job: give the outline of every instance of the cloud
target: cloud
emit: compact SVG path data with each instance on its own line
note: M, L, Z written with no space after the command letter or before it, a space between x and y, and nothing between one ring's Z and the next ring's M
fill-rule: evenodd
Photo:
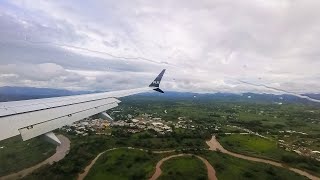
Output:
M320 76L319 68L320 23L318 22L320 2L315 0L305 1L284 0L258 1L245 0L241 1L224 0L196 1L181 0L173 1L166 0L162 1L92 1L88 2L68 1L30 1L16 0L0 2L0 61L1 69L0 76L2 85L14 83L6 79L15 79L14 84L19 85L53 86L63 88L101 90L106 90L137 87L147 85L162 68L168 68L163 87L169 90L204 92L244 92L248 91L269 92L270 90L239 83L239 80L261 84L299 93L308 92L320 92L320 86L317 82ZM36 72L42 75L37 77Z
M21 64L16 64L0 65L0 73L1 85L16 85L18 86L22 84L27 84L33 86L40 87L44 85L47 87L54 87L58 84L63 84L67 87L71 89L77 89L80 83L84 83L86 81L86 77L73 72L68 71L61 66L53 63L33 64L19 63ZM73 86L76 85L76 87Z
M50 63L46 63L42 64L33 65L27 64L11 64L3 66L0 67L2 73L13 73L24 79L30 79L40 81L48 81L54 78L66 75L66 71L60 66L56 64Z

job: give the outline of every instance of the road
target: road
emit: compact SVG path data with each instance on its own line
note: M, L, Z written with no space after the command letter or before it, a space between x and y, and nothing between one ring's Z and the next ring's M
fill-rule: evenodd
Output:
M132 149L148 152L148 150L143 149L139 148L127 147L124 147L120 148L115 148L109 149L105 151L102 152L95 157L95 160L94 158L88 166L87 165L83 172L79 174L77 180L83 180L87 175L92 167L101 155L109 151L112 151L113 150L126 148L127 149ZM175 150L166 150L162 151L152 151L152 152L157 154L162 153L166 153L175 152Z
M53 162L57 162L64 158L68 153L70 149L70 140L66 137L62 135L57 135L57 136L61 142L61 145L57 146L56 149L56 153L47 159L31 167L24 169L20 171L6 176L0 177L1 180L7 180L18 179L23 177L31 173L42 166L48 164L53 164Z
M205 142L209 145L209 150L216 151L220 150L219 151L226 154L239 158L251 161L264 163L272 165L278 167L285 168L296 173L306 177L312 180L320 180L320 178L317 177L305 171L287 166L277 162L269 160L253 157L248 156L231 152L223 148L221 145L213 135L211 139L211 140ZM162 163L167 160L174 157L186 155L192 155L190 154L177 154L179 155L174 155L167 157L164 158L158 162L156 166L156 170L152 177L151 176L150 180L154 180L158 178L161 174L161 168L160 168ZM108 151L117 149L119 148L114 148L105 151L101 153L86 167L84 172L83 173L79 175L78 180L83 180L84 178L88 173L91 168L99 157L104 153ZM217 179L216 176L214 168L211 165L207 160L201 157L197 156L199 158L204 162L208 170L208 179ZM169 150L165 151L155 151L152 153L164 153L173 152L176 150ZM128 147L126 148L130 149L134 149L136 148ZM147 151L147 150L142 149L138 149L138 150Z
M212 136L211 140L207 141L206 142L209 147L210 147L209 150L217 151L218 150L223 153L239 158L251 161L264 163L279 167L285 168L296 173L306 177L312 180L320 180L320 178L317 177L305 171L300 170L295 168L289 167L280 163L269 160L253 157L248 156L231 152L223 148L219 142L217 141L215 136Z
M95 159L93 159L89 165L85 167L84 172L78 175L78 180L83 180L87 175L89 171L101 155L108 151L111 151L119 148L111 148L113 149L109 149L103 152L102 152L95 157Z

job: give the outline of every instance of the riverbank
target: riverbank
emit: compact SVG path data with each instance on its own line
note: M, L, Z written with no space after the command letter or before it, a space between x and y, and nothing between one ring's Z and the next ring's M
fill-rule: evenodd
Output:
M23 177L31 173L42 166L48 164L52 164L55 162L57 162L64 158L68 153L70 149L70 140L66 137L62 135L57 135L57 136L61 142L61 144L60 145L56 147L56 153L47 159L31 167L27 168L15 173L10 174L6 176L0 177L0 179L5 180L9 180L18 179Z

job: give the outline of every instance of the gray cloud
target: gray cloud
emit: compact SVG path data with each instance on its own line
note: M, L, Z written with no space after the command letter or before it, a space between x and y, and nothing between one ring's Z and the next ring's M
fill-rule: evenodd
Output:
M320 64L318 48L320 44L319 2L315 0L305 1L286 0L282 1L234 1L230 0L190 1L143 1L92 1L88 2L68 1L24 1L19 0L0 2L0 73L1 85L26 85L75 89L108 90L137 87L147 84L163 67L168 69L163 86L169 90L204 92L244 92L248 91L267 92L271 90L239 83L239 80L266 85L299 93L308 92L319 92L320 86L318 82L320 75L318 68Z

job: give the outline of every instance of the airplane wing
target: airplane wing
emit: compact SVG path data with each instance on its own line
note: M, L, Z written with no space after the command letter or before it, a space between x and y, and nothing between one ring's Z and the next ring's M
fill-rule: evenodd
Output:
M83 119L93 115L99 114L108 119L112 118L104 112L107 110L116 107L120 102L118 98L148 91L153 90L163 93L163 92L159 87L160 82L165 71L165 68L148 87L126 90L115 91L102 93L91 94L61 97L40 99L19 101L5 102L0 103L0 141L20 134L24 141L38 136L43 135L48 140L56 144L60 144L60 142L56 136L51 132L54 130L63 126L72 124L72 123Z

